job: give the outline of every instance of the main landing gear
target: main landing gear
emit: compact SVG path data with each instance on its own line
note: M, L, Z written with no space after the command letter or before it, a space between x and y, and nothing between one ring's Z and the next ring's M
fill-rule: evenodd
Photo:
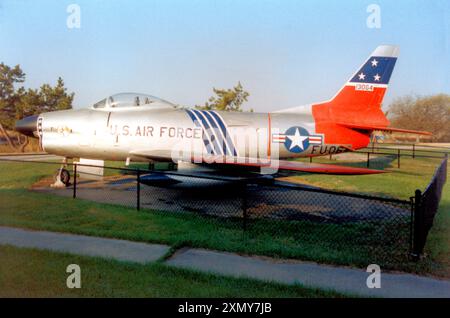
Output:
M67 158L64 158L61 166L56 173L54 178L55 182L50 186L58 188L66 187L70 185L70 174L68 170L67 169Z

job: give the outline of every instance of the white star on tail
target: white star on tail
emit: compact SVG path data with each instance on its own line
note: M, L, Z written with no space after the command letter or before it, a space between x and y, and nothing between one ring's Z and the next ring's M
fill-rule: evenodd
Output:
M286 137L290 139L291 141L291 146L290 144L289 150L291 150L295 147L297 146L302 150L304 150L303 143L304 140L308 138L308 136L301 136L301 135L298 128L297 128L294 135L292 136L287 135Z
M374 77L375 82L376 81L380 81L381 76L378 74L377 73Z
M376 67L378 63L379 62L375 59L374 59L371 61L372 67Z
M361 72L358 76L359 78L359 80L364 80L366 75L365 74Z

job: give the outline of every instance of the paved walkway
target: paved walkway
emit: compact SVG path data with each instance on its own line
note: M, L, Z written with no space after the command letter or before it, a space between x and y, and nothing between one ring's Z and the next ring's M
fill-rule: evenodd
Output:
M281 261L269 258L242 256L230 253L209 251L201 249L185 249L176 253L166 264L174 266L238 277L246 277L288 284L298 283L305 286L337 291L344 294L373 297L450 297L450 281L428 278L410 274L381 273L381 289L369 289L365 283L370 274L364 270L347 268L290 260Z
M7 244L20 247L34 248L83 255L110 258L122 261L130 261L140 263L145 263L155 261L159 259L169 251L169 246L156 244L150 244L114 239L101 238L79 235L41 231L34 231L5 227L0 226L0 244Z
M350 295L371 297L443 297L450 298L450 281L435 279L409 274L381 273L381 289L369 289L366 285L366 280L369 274L360 269L345 268L291 260L278 260L266 257L259 257L241 256L236 254L198 249L185 248L180 250L166 261L167 265L230 276L251 278L287 284L293 284L297 283L305 286L335 291ZM40 231L33 231L0 226L0 244L7 244L19 247L28 247L91 256L103 257L132 262L145 263L158 260L168 252L169 246L163 245L132 242L122 240L101 238L78 235Z

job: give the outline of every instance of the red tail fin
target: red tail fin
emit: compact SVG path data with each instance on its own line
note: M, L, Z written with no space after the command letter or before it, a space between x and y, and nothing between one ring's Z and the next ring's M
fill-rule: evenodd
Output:
M370 132L365 131L355 131L350 128L339 126L338 123L342 123L368 126L387 127L390 123L380 108L394 67L398 56L398 47L394 46L378 46L366 61L342 88L332 100L322 103L312 105L312 110L316 125L316 132L326 134L326 143L347 143L353 145L354 148L365 147L369 141Z

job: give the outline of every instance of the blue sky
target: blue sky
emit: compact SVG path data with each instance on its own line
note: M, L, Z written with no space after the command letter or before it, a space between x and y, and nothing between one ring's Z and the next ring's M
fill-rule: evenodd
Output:
M450 0L356 1L211 0L105 1L42 1L0 0L0 60L9 65L20 64L27 75L26 87L36 87L45 82L55 83L58 76L63 77L68 88L76 93L74 107L85 107L106 96L117 92L130 91L148 93L182 105L190 106L203 103L212 93L212 87L225 88L233 86L240 80L251 95L245 107L261 111L275 110L328 99L338 90L379 43L400 45L400 54L385 101L385 106L396 97L411 93L418 94L450 93ZM366 24L368 14L365 8L372 3L381 6L381 29L369 29ZM81 29L69 29L66 24L68 4L77 3L81 10Z

